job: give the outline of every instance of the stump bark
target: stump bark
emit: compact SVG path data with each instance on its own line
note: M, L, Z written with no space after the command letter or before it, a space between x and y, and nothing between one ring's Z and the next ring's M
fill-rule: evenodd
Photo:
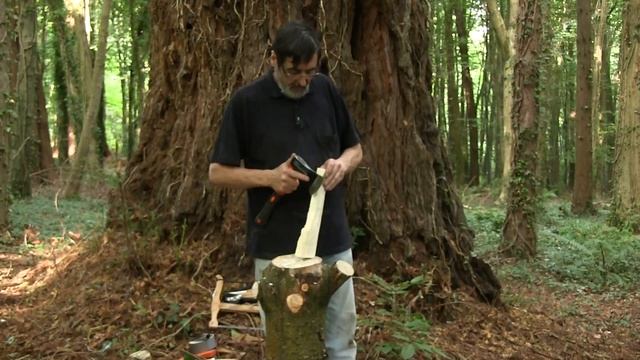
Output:
M354 274L353 266L346 262L339 261L334 264L322 264L322 260L319 256L308 259L302 259L292 254L278 257L266 268L260 281L258 297L266 318L266 359L277 360L326 359L324 339L325 314L330 298L337 289Z

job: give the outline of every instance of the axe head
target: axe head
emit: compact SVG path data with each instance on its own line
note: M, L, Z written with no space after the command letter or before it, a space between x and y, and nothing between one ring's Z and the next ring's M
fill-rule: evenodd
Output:
M309 177L310 181L309 193L313 194L322 186L323 180L323 176L319 174L307 164L305 160L297 154L293 154L293 159L292 157L291 163L294 169L299 172L303 173Z

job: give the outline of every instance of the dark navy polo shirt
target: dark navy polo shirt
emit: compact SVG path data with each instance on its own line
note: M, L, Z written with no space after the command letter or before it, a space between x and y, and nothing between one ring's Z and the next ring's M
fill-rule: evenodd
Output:
M322 165L328 158L338 158L344 150L359 143L358 133L342 98L330 79L324 75L317 75L312 78L309 93L300 99L291 99L283 95L273 77L273 73L269 72L262 77L237 91L226 107L218 138L210 157L210 162L239 167L243 159L245 168L258 169L273 169L288 159L293 152L299 155L314 169ZM280 255L295 253L296 243L306 219L310 200L309 183L302 182L294 193L283 196L275 206L267 225L256 225L254 219L274 190L267 187L248 189L247 250L254 257L270 259ZM317 251L318 256L332 255L349 249L352 244L345 208L345 186L342 182L333 190L326 193Z

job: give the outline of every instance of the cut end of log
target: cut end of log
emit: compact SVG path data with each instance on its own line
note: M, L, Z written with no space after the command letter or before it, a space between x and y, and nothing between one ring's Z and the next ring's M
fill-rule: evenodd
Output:
M335 265L338 270L338 271L347 276L353 276L354 272L354 269L352 265L347 262L342 260L338 260Z
M298 312L302 307L304 303L304 298L299 294L295 293L287 296L286 300L288 309L294 314Z
M298 257L293 254L288 254L277 257L272 260L273 265L279 268L290 269L295 269L313 266L323 263L321 257L303 258Z

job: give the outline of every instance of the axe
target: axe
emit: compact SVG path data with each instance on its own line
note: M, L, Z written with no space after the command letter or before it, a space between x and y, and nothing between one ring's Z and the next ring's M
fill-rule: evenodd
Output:
M297 154L293 154L290 165L293 169L309 177L311 184L309 188L309 193L313 195L319 188L322 184L323 180L323 176L320 175L308 165L304 159ZM258 214L255 219L255 223L259 225L265 225L269 219L270 216L275 205L284 194L280 194L274 191Z

